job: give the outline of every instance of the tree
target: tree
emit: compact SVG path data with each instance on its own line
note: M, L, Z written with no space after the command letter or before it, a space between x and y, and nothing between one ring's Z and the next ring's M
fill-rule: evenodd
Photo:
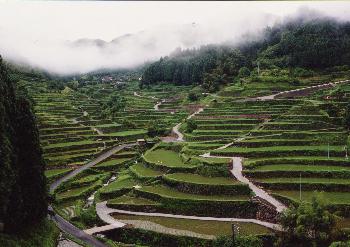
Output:
M10 233L16 233L21 231L28 227L32 227L46 216L47 210L47 199L46 180L44 174L45 165L40 146L38 130L36 124L36 120L32 111L32 107L26 96L26 91L18 93L8 78L7 70L0 57L0 158L0 222L4 223L5 232Z
M343 124L346 129L350 130L350 102L345 109L345 112L343 120Z
M238 76L240 78L248 77L250 75L250 71L247 67L243 67L239 69Z
M281 223L284 231L281 233L276 245L286 247L303 246L307 247L310 246L329 246L330 243L335 234L335 223L336 225L335 215L331 214L327 209L327 206L321 196L312 196L311 203L303 202L297 207L292 207L284 211L281 217Z
M103 109L103 114L107 116L109 116L116 117L121 111L125 109L127 101L125 97L122 96L118 93L113 93L103 105L102 107Z
M63 83L59 81L57 81L49 80L47 83L47 87L49 90L56 91L60 91L64 89L65 87Z
M199 95L192 91L188 94L188 100L194 102L192 101L197 101L199 99Z
M166 130L163 126L162 122L158 121L152 121L148 124L147 131L148 129L147 135L151 137L155 137L155 136L164 134Z
M185 122L187 123L186 128L186 132L188 133L192 133L193 131L193 130L197 129L197 125L195 121L193 119L189 119Z
M350 241L342 242L344 241L336 241L338 242L334 242L328 247L350 247Z
M235 243L233 244L232 238L228 236L219 236L218 238L214 240L213 247L230 247L234 246L239 247L261 247L264 245L263 244L262 240L255 236L243 236L237 235L235 238Z

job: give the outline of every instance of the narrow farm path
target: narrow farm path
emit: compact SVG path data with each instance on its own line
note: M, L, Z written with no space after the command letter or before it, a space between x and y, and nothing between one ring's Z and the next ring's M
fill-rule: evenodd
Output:
M158 102L154 105L154 109L155 111L159 111L159 106L166 101L163 99L159 102Z
M57 214L54 213L53 209L49 204L48 210L54 215L50 218L55 221L60 230L70 234L71 235L92 246L101 247L106 247L108 246L99 241L92 236L76 227L66 220ZM50 192L53 193L57 187L66 181L72 178L83 171L89 168L106 159L115 153L127 147L131 147L137 145L137 143L132 143L128 144L122 144L115 147L100 155L85 165L69 173L65 176L57 180L50 185Z
M228 218L206 217L196 216L182 215L172 214L158 213L154 213L138 212L109 208L107 205L107 200L96 204L96 211L101 220L105 222L110 225L102 227L97 227L85 230L85 232L90 233L95 233L103 231L108 228L109 229L119 228L125 226L125 223L121 222L109 215L115 213L134 215L142 216L163 217L169 218L184 219L207 221L233 222L253 223L260 225L268 228L274 230L281 231L282 229L280 225L276 224L255 219L235 218Z
M243 157L226 157L232 159L232 167L230 171L235 178L239 181L248 185L251 190L255 193L255 195L269 202L275 207L277 212L281 212L288 207L280 202L270 195L264 190L255 185L249 178L245 177L242 172L243 168L242 163ZM343 80L340 81L322 84L303 88L291 90L280 92L276 94L254 98L248 98L245 100L249 101L270 100L274 100L278 97L283 96L283 97L296 96L303 96L305 92L309 92L310 89L315 90L323 89L333 87L337 85L337 84L350 82L350 80ZM247 133L243 137L235 139L233 142L229 143L217 148L217 150L223 149L233 145L237 142L244 140L248 136L251 134ZM219 158L224 158L221 156L213 156L209 152L200 156L204 157ZM256 127L259 129L263 127L266 122L270 121L267 119Z
M96 158L84 165L73 171L69 173L65 176L57 180L50 185L50 192L54 192L54 191L59 185L68 180L72 178L83 171L89 168L106 159L115 153L125 148L130 147L137 145L137 143L131 143L127 144L123 144L116 146L105 152L101 154Z
M311 86L297 89L284 91L271 95L258 97L256 98L248 98L243 101L247 101L266 100L273 100L279 97L287 97L304 96L304 95L321 89L325 89L333 87L337 85L337 84L346 83L350 82L350 80L342 80L340 81L332 82Z
M122 227L124 223L118 221L109 215L114 212L129 214L140 215L164 217L182 218L202 220L208 220L208 218L214 219L220 221L228 221L247 222L259 224L276 230L282 230L280 225L253 219L229 218L200 217L194 216L190 216L167 214L146 213L126 211L108 208L105 201L100 203L96 204L96 209L97 213L102 220L108 224L113 225L115 228ZM275 207L277 212L282 212L287 207L270 195L264 190L258 187L246 177L242 173L243 168L242 163L242 157L226 157L232 159L232 167L230 171L237 180L248 185L251 190L259 197L269 202ZM287 95L291 92L298 92L300 93L311 88L319 89L326 88L337 85L339 83L348 82L349 80L331 83L327 83L295 90L286 91L271 95L255 98L247 98L246 101L270 100L274 100L276 96L283 95ZM178 138L168 138L167 142L179 142L184 141L184 135L180 132L181 122L173 127L172 131ZM246 133L243 137L235 139L234 141L217 148L218 149L223 149L233 145L237 142L244 140L250 133ZM204 110L204 108L200 108L196 111L186 118L190 119ZM201 155L202 157L223 158L222 156L213 156L208 153ZM257 128L262 128L264 124L268 122L269 118L257 126ZM155 110L159 110L159 106L162 101L153 106ZM87 232L95 232L104 228L92 229ZM138 95L135 91L133 95L138 96Z
M150 221L140 220L124 220L123 218L123 222L129 224L133 225L134 227L156 232L160 233L176 235L192 237L200 238L205 239L215 239L216 237L217 236L213 235L202 234L187 230L183 230L172 228L167 227Z
M103 135L104 133L99 129L95 127L95 128L92 129L98 133L98 135Z
M243 167L242 166L242 158L240 157L232 157L232 168L230 171L237 180L248 185L251 190L255 193L255 195L267 201L276 207L276 211L278 212L282 212L283 210L287 208L286 206L267 193L266 191L258 187L254 184L246 177L242 174Z
M184 219L191 219L207 221L226 221L230 222L234 221L239 222L255 223L275 230L282 230L280 225L254 219L232 218L224 218L206 217L179 215L169 214L134 212L109 208L106 201L96 204L96 211L99 217L109 225L89 229L82 231L71 224L60 216L55 213L52 217L56 222L60 229L74 236L88 244L99 247L106 247L106 245L92 237L91 234L108 229L112 229L125 226L125 223L118 221L109 215L112 213L118 213L134 215L154 216ZM231 173L240 181L249 185L256 195L268 201L276 207L276 211L280 212L287 207L281 203L267 193L267 192L256 186L247 178L242 175L242 157L228 157L232 159L232 166ZM95 159L54 182L50 187L50 192L53 192L59 185L83 171L93 166L109 157L116 152L128 147L135 146L136 142L129 144L123 144L115 147L102 154ZM281 92L277 94L254 98L247 98L246 101L273 100L277 97L302 96L304 92L332 87L340 83L350 82L350 80L344 80L342 81L329 83L298 89ZM177 139L171 141L183 141L183 135L179 130L182 123L180 123L173 127L173 133L177 135ZM237 139L217 149L222 149L234 145L235 142L243 140L245 137ZM204 108L200 108L195 112L186 118L190 119L204 110ZM209 152L201 156L204 157L211 157L224 158L221 156L211 156ZM159 110L159 105L163 102L161 101L154 106L154 110ZM140 97L144 97L136 93L135 91L133 96ZM52 207L49 205L49 211L53 211ZM153 95L152 99L156 99Z
M104 134L103 131L102 131L99 129L95 127L93 127L92 130L96 132L98 135L102 135ZM74 124L78 124L78 123L82 126L87 126L85 125L81 122L76 119L78 118L73 118L72 121ZM84 110L80 107L77 107L82 110L82 117L86 117L89 116L88 112Z
M182 122L179 123L172 128L172 131L177 137L176 141L180 142L184 141L184 136L179 130L182 124ZM201 107L202 108L200 108L186 118L187 120L192 118L196 115L203 111L205 109Z

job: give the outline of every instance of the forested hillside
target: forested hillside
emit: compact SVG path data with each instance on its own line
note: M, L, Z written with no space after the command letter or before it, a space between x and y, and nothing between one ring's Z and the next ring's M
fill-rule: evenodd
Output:
M309 70L314 70L350 64L350 23L342 23L328 19L315 19L311 21L296 20L265 29L261 38L255 41L247 41L235 46L208 46L202 47L196 50L187 50L179 51L148 66L143 75L141 86L163 81L168 82L173 82L177 84L202 84L204 88L210 91L216 91L220 85L227 83L232 82L238 78L257 73L257 67L259 63L260 69L281 68L301 68Z
M27 98L26 93L20 90L16 90L15 85L9 78L6 68L0 56L0 158L0 222L4 223L4 230L8 233L12 233L20 231L31 225L35 224L45 217L47 208L47 198L46 181L44 175L44 171L45 167L40 146L38 132L30 101Z

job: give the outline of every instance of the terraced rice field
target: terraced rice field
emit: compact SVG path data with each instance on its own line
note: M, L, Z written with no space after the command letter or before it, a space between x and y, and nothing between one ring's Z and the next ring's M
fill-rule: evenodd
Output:
M40 135L48 170L45 175L52 181L77 168L110 147L144 138L150 143L145 146L135 147L119 151L65 183L56 191L57 209L68 212L75 201L79 206L74 210L79 213L86 206L83 202L96 202L107 201L107 207L140 212L153 212L199 216L257 218L259 203L254 200L254 194L247 184L237 181L230 171L232 167L231 157L243 157L243 175L287 205L298 203L300 199L309 201L315 190L322 191L329 200L333 211L339 211L345 216L349 216L350 198L350 161L346 156L345 146L350 142L338 115L327 112L327 104L331 103L343 108L347 99L336 99L326 102L323 97L331 91L300 98L259 101L235 101L243 97L235 95L229 90L224 90L205 106L201 105L193 106L186 101L189 87L168 86L160 85L141 90L132 84L119 92L127 101L126 109L114 117L104 117L100 114L102 105L115 89L109 84L86 85L80 90L66 93L46 91L33 96L40 125ZM141 228L148 222L168 228L214 236L231 234L231 222L189 220L117 214L113 216L118 220L132 223ZM164 135L171 135L171 128L181 122L180 130L184 135L184 141L166 143L149 136L148 128L156 123L168 130ZM270 233L267 227L246 223L238 223L242 234ZM187 116L194 112L192 108L204 107L203 111L191 117L197 127L191 132L187 132ZM350 94L350 86L342 86L348 92L347 98ZM256 96L260 92L254 91L248 96ZM300 185L302 189L300 198Z
M213 237L217 236L232 235L232 222L209 221L205 221L185 219L179 219L159 217L139 216L118 214L114 214L113 217L117 218L116 219L126 223L132 223L136 221L149 222L157 224L158 228L162 229L167 228L173 231L180 230L190 231L188 232L211 236ZM245 235L256 234L263 234L270 233L270 231L264 227L257 225L258 224L236 222L235 227L239 230L239 234Z

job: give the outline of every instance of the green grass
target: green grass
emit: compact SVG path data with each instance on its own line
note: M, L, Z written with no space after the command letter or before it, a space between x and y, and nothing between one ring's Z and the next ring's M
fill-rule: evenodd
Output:
M142 187L136 190L138 190L149 193L158 195L162 197L169 198L179 199L198 200L203 200L203 201L207 200L212 201L210 200L221 201L234 201L247 200L251 197L243 195L231 196L213 195L209 196L205 195L201 195L185 193L175 190L165 186L160 185L156 185L154 186L146 186Z
M287 177L282 177L280 178L271 178L257 179L255 180L267 183L299 183L301 180L301 183L319 183L330 184L328 183L337 184L350 184L350 180L349 179L331 178L304 178L302 177L301 179L298 177L291 178Z
M129 168L136 176L141 177L156 177L160 176L165 173L157 170L152 169L141 164L135 164Z
M190 165L183 162L180 156L177 152L171 150L163 149L159 148L161 149L156 149L146 153L145 158L145 160L155 164L157 164L168 167L189 167Z
M72 184L74 185L85 184L89 184L94 182L100 179L101 179L107 175L105 174L101 173L103 174L98 174L85 176L77 180L75 179L73 179Z
M98 187L101 183L102 182L98 181L88 186L84 186L77 188L69 189L67 190L56 194L56 199L60 201L60 200L64 200L81 197L82 196L88 192L93 190Z
M109 200L108 201L108 205L159 205L158 203L148 199L139 197L134 197L123 195L123 196Z
M222 177L207 177L196 174L184 173L175 173L171 174L163 175L167 178L182 182L198 184L217 185L234 185L239 183L238 181L233 179L234 178Z
M142 216L130 215L114 214L113 217L121 221L126 220L138 220L152 222L170 228L181 230L185 230L201 234L218 236L221 235L232 235L232 222L208 221L195 220L187 219L179 219L163 217ZM270 230L265 227L256 224L235 222L235 224L239 229L239 233L243 235L255 234L259 234L270 233Z
M61 143L51 144L45 147L46 148L52 148L65 147L79 145L93 144L97 142L96 141L90 140L83 140L85 141L69 142Z
M206 164L218 165L221 164L229 164L231 161L231 159L227 158L215 158L207 157L209 158L199 157L195 157L195 159Z
M141 129L137 130L132 130L117 132L110 133L106 134L107 136L120 137L124 137L136 135L145 135L147 134L147 130Z
M322 146L279 146L269 147L253 148L249 148L229 147L225 149L221 150L224 152L226 151L239 152L253 152L272 151L283 151L302 150L309 150L324 151L326 156L327 154L328 146L324 145ZM343 146L330 146L330 151L343 151Z
M281 164L282 162L286 164L306 163L311 161L315 161L324 163L331 162L335 162L333 161L344 163L348 165L350 165L350 160L343 157L333 157L327 158L327 156L294 156L292 157L276 157L256 158L258 159L254 158L245 159L244 161L244 165L251 165L255 163L259 163L258 164L262 162L272 164Z
M322 193L325 200L330 204L350 204L350 192L320 192ZM280 190L276 190L272 193L286 197L296 201L299 201L300 196L299 191ZM312 197L316 194L316 192L310 191L303 191L302 189L301 196L302 201L312 202L311 201Z
M131 159L125 158L120 158L116 159L112 159L104 162L98 163L100 164L95 165L95 167L108 167L120 165L130 160Z
M62 169L57 169L47 170L45 171L45 175L49 180L53 178L59 177L64 175L72 170L71 168L64 168Z
M253 169L255 171L349 171L350 167L338 166L315 165L308 165L288 164L283 164L281 165L277 164L275 165L271 165L259 166Z
M133 186L137 184L133 178L129 175L120 175L117 180L111 183L107 186L102 188L100 191L102 193L110 193L126 188L128 189L133 187Z

